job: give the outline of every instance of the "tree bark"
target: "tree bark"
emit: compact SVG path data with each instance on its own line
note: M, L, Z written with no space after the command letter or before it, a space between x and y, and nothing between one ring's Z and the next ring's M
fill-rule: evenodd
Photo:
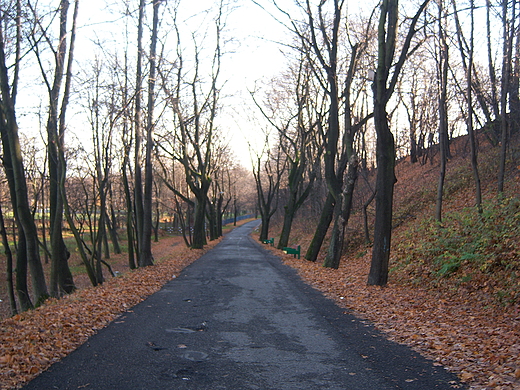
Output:
M125 150L125 155L124 160L122 167L122 177L125 196L126 214L126 224L127 242L128 264L129 268L132 269L138 268L137 267L135 259L134 246L135 246L134 233L133 202L132 201L131 192L126 171L127 163L129 159L128 153ZM126 146L124 150L128 149Z
M144 196L143 201L143 224L141 244L140 248L139 267L153 265L153 257L151 247L152 225L153 211L152 213L153 199L153 169L152 165L153 135L154 125L153 118L155 99L154 95L156 68L156 52L158 29L160 0L154 0L153 5L153 13L152 34L150 48L150 67L148 83L148 111L146 131L145 168Z
M441 1L439 4L439 21L440 53L438 61L438 72L440 85L439 106L439 129L440 169L437 190L437 195L435 217L439 223L442 219L442 213L443 193L446 170L447 160L449 156L448 133L447 93L448 73L448 46L446 40L446 33L442 25L442 21L447 17L443 15L444 9Z
M351 212L354 189L357 176L358 163L355 155L353 155L348 166L348 171L345 185L341 195L342 198L340 202L336 204L334 212L335 216L335 225L333 230L328 252L323 266L336 269L339 268L341 257L343 251L345 232Z
M205 219L206 211L206 196L201 196L197 197L197 201L195 202L194 219L193 231L192 248L195 249L201 249L207 244L206 235Z
M388 278L389 261L392 227L393 203L393 191L396 180L395 175L395 147L393 134L391 132L388 123L386 110L378 104L374 111L374 119L377 132L376 156L377 166L376 189L376 208L374 238L371 266L368 278L368 285L386 285Z
M319 221L312 239L307 251L305 255L305 259L314 262L316 261L330 225L332 221L334 213L334 208L335 202L334 197L332 193L328 192L324 205L322 209Z
M2 138L3 154L3 164L8 183L12 207L14 216L13 221L13 238L16 255L15 276L16 294L18 297L21 309L23 311L33 308L33 304L30 298L27 281L27 254L25 242L26 242L24 232L19 220L18 213L16 194L16 189L11 158L8 133L6 124L2 116L0 123L0 129ZM18 241L15 239L18 235Z
M398 61L394 64L394 57L396 45L398 14L398 0L382 0L378 31L378 63L373 86L374 94L374 123L377 136L376 147L377 174L376 181L376 209L374 239L371 264L368 280L368 285L386 285L388 278L389 260L391 243L394 185L396 181L395 172L395 141L389 126L386 106L394 90L401 70L407 57L417 22L420 16L428 4L429 0L423 2L413 18L401 50ZM394 68L392 76L390 78L390 70Z
M141 249L143 245L144 214L143 203L143 186L141 166L142 162L141 160L142 128L142 110L141 106L143 77L142 72L142 64L144 53L142 45L145 3L145 0L140 0L139 5L138 30L137 35L137 54L136 77L136 84L134 122L135 137L134 170L134 195L135 235L137 247L136 249L137 263L140 266L143 261L141 259Z
M115 254L120 254L122 253L121 248L119 242L119 238L117 228L116 216L115 211L113 207L111 204L110 209L111 217L109 218L107 214L107 228L109 232L111 239L112 244L113 246L113 250Z
M47 123L49 176L50 198L50 226L51 260L50 291L52 296L58 297L65 293L71 293L75 288L72 275L68 265L70 255L63 238L63 206L59 183L61 177L65 177L66 173L65 158L59 158L64 152L63 148L65 127L64 123L70 88L73 53L78 2L76 0L73 19L73 26L70 45L68 65L66 69L67 43L67 25L69 4L68 0L60 0L60 16L59 41L56 53L56 65L52 87L49 91L49 115ZM64 74L66 74L66 85L61 110L62 115L58 116L60 93Z
M13 259L12 252L10 248L9 241L6 230L5 225L2 208L0 206L0 233L4 249L4 253L6 258L6 274L7 292L12 315L16 315L18 312L17 305L15 297L13 279Z
M501 144L499 168L498 183L498 192L503 194L504 188L504 182L506 166L507 150L509 139L509 129L506 110L507 110L508 95L510 90L510 80L511 76L513 43L515 30L516 6L516 1L514 0L511 7L512 16L510 21L507 20L508 6L508 1L504 0L502 6L503 40L503 55L502 72L501 95L500 103L501 119L500 123L501 133ZM510 105L512 114L513 106Z
M13 96L11 92L5 54L4 37L3 29L0 26L0 85L1 101L0 126L2 134L4 156L4 160L8 153L12 170L12 177L14 193L10 194L15 196L11 203L16 206L18 219L24 235L26 247L27 262L30 270L34 297L37 305L41 304L49 295L46 284L42 265L40 260L37 231L28 200L28 195L26 179L18 133L18 127L17 123Z
M389 92L387 88L387 82L395 50L397 31L398 0L383 0L382 4L378 30L378 63L373 87L374 91L374 122L377 136L376 147L377 174L376 181L376 209L374 239L371 266L368 278L368 285L383 285L387 284L392 226L393 190L396 179L394 170L395 162L395 151L394 138L389 127L386 107L389 97Z
M211 201L210 199L207 199L207 213L209 236L209 240L211 241L215 240L219 237L218 234L217 217L216 200Z

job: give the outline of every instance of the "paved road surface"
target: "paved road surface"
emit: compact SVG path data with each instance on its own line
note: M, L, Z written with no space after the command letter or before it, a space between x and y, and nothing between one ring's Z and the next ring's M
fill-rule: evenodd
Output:
M292 270L250 238L249 234L258 223L251 222L230 232L219 245L187 268L179 277L166 284L163 289L129 311L90 339L81 347L28 384L26 390L110 389L119 390L183 389L204 390L235 389L289 390L326 389L334 390L437 389L452 389L457 378L404 347L385 340L371 325L352 316L301 281Z

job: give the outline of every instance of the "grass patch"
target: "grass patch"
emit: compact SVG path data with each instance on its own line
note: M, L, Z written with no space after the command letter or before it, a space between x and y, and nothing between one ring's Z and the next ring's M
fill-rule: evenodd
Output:
M397 246L398 257L394 269L420 279L424 278L441 279L456 279L458 285L475 281L475 274L492 275L503 279L503 288L495 293L499 302L516 303L517 275L520 271L520 250L515 243L520 235L520 197L509 197L483 203L483 213L479 214L474 208L466 208L460 211L446 213L443 222L439 223L433 219L424 220L408 230L405 237Z

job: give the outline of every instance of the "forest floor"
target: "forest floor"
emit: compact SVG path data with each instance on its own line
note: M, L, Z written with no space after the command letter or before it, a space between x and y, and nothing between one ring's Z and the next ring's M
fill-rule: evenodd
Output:
M413 286L391 281L386 287L366 286L371 257L369 253L343 261L338 270L323 268L320 263L294 259L291 255L272 249L278 255L282 254L285 263L296 269L303 279L345 308L362 318L372 322L392 340L409 346L438 365L443 366L455 373L472 389L520 389L520 305L506 307L484 305L478 295L470 295L430 289L422 286Z

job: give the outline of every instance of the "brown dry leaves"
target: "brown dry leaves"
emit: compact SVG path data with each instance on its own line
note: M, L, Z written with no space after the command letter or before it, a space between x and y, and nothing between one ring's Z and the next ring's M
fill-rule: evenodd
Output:
M412 286L401 286L391 283L386 287L367 286L366 282L370 263L370 254L363 257L344 261L339 270L335 270L323 268L320 263L313 263L283 255L284 262L297 270L302 278L323 292L341 306L352 310L355 314L371 321L391 339L410 346L423 355L454 372L473 389L520 389L520 311L519 306L510 307L506 310L498 307L485 307L472 297L452 295L448 292L443 294Z
M190 250L183 245L173 248L170 244L169 248L159 247L159 251L153 250L158 263L153 266L128 272L121 276L109 280L101 286L84 289L58 300L50 300L43 306L35 310L20 314L1 322L0 337L0 389L15 388L30 380L79 346L98 330L104 327L119 315L155 292L204 252L200 250ZM218 242L212 242L204 251L214 246Z

